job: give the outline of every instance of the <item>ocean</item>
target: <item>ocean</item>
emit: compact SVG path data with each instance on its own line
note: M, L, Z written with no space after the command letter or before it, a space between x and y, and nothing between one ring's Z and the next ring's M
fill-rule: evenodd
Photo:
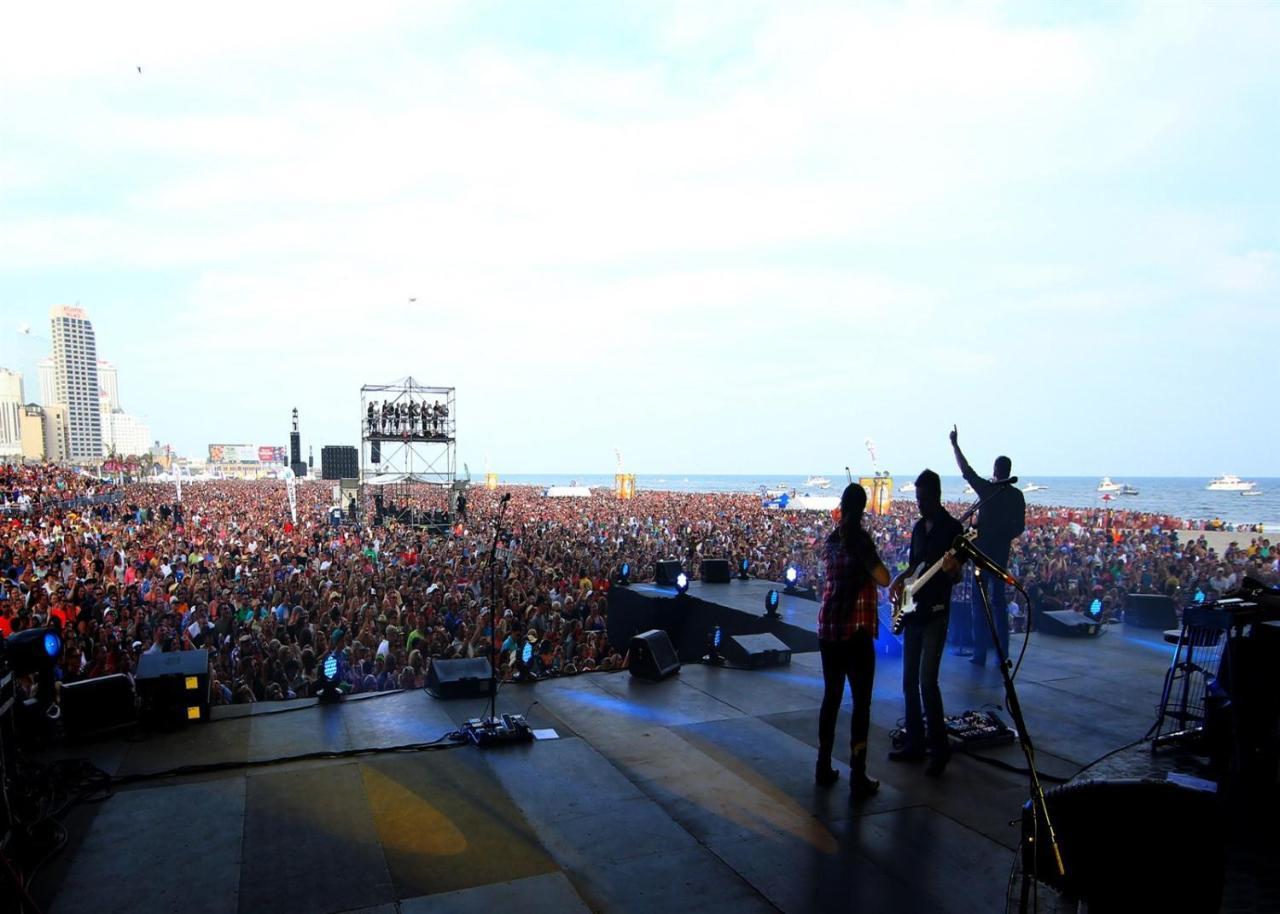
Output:
M1026 494L1027 504L1070 507L1104 507L1171 515L1187 519L1203 520L1218 519L1231 525L1262 524L1267 531L1280 529L1280 478L1249 477L1263 494L1256 497L1243 497L1237 492L1207 491L1208 477L1114 477L1112 481L1138 489L1138 496L1115 496L1107 503L1097 490L1100 477L1019 477L1018 486L1035 483L1047 488ZM832 483L827 491L805 487L806 475L720 474L680 475L635 474L638 490L689 492L759 492L762 487L794 490L801 494L821 494L838 496L846 480L844 471L824 474ZM613 474L547 474L499 474L500 482L518 485L578 485L613 488ZM958 476L942 476L945 501L970 501L973 497L962 495L966 482ZM914 480L912 476L895 477L895 486Z

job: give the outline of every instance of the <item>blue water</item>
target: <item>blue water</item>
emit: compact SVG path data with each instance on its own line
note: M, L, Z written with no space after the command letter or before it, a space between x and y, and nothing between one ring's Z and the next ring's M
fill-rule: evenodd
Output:
M1138 488L1138 496L1114 496L1110 502L1103 501L1097 489L1100 477L1019 477L1019 487L1032 482L1048 487L1043 490L1026 494L1027 504L1073 507L1104 507L1171 515L1188 519L1204 520L1218 518L1229 524L1264 524L1267 530L1280 528L1280 478L1247 477L1265 494L1257 497L1243 497L1237 492L1207 492L1208 477L1113 477L1113 481ZM847 478L843 471L825 474L832 484L828 490L805 489L806 475L721 474L717 475L636 475L638 489L683 492L757 492L763 487L793 489L801 494L838 495ZM613 488L613 474L500 474L501 482L520 485L578 485ZM959 476L943 476L944 498L949 501L969 501L973 498L962 494L966 482ZM896 477L895 484L911 481L913 476Z

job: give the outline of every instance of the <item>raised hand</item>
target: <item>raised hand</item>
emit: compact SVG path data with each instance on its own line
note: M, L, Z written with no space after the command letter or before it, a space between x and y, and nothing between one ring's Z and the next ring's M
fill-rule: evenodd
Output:
M953 447L958 447L958 432L957 427L953 423L953 428L949 434L950 443L951 443Z

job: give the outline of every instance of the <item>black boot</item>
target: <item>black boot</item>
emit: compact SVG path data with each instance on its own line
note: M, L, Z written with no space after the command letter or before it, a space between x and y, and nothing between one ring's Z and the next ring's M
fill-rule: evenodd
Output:
M831 766L830 755L820 756L815 767L815 782L822 787L829 787L836 783L839 777L839 772Z
M864 799L876 793L879 787L879 781L868 777L866 773L866 749L865 744L860 748L855 750L851 762L850 794L852 800L856 801Z

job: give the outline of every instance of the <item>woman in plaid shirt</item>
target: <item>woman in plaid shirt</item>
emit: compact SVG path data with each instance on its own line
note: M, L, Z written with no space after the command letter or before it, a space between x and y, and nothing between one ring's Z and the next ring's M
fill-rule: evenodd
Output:
M831 786L839 776L831 764L836 722L846 679L853 695L851 750L851 796L857 800L876 792L880 783L866 775L867 746L875 659L873 640L878 636L877 587L889 585L890 573L881 561L871 537L861 525L868 495L857 483L850 483L842 493L839 524L825 542L826 577L818 620L818 633L824 680L824 694L819 717L819 753L815 775L818 785Z

